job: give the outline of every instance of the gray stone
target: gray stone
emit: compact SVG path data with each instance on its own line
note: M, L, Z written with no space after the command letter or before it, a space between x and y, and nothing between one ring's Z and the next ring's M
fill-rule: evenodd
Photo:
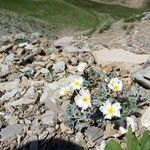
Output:
M13 102L8 103L6 106L6 107L11 105L12 106L16 106L24 104L26 105L29 104L34 104L36 102L38 95L35 93L34 88L32 85L26 92L24 96L21 98Z
M13 102L6 104L5 107L10 106L17 106L25 104L24 105L34 104L36 101L36 99L29 98L31 99L27 98L21 98Z
M30 50L34 49L34 46L30 44L26 44L28 45L25 45L25 49Z
M62 133L66 133L70 134L74 132L68 127L68 126L63 123L62 124L61 122L60 127Z
M133 75L132 75L135 81L144 87L148 89L150 89L150 75L149 77L150 73L150 67L146 67L148 68L138 70L137 72L133 73Z
M75 141L78 143L82 142L80 141L83 140L83 134L81 132L77 132L75 136Z
M55 112L51 111L48 111L40 117L41 120L43 124L47 125L52 127L55 126L55 125L57 121L57 114Z
M97 127L88 127L86 131L85 132L90 139L91 140L97 144L98 145L100 145L103 139L103 133L102 129L101 129Z
M16 88L12 90L5 93L0 99L0 101L6 101L10 99L15 96L18 92L19 91L22 89Z
M21 81L17 79L11 82L6 82L0 83L0 90L3 91L10 91L19 87L19 82Z
M144 77L149 80L150 80L150 66L144 69Z
M14 62L15 56L12 52L11 54L7 55L7 57L5 59L6 64L11 65L12 65L13 60Z
M6 139L12 138L16 138L17 134L21 134L23 129L23 124L16 124L12 125L9 125L6 127L2 129L1 128L0 136L1 134L1 139L5 140Z
M2 77L7 75L11 72L10 71L9 65L4 64L0 64L0 71L1 69L0 73L0 77Z
M88 52L90 51L90 49L86 47L78 48L74 46L73 46L69 45L71 46L67 46L63 48L63 52L74 53Z
M24 97L29 98L34 98L35 94L35 91L34 86L31 86L26 92L24 96Z
M69 36L65 37L59 39L54 42L54 46L57 47L65 47L72 44L74 40L73 41L73 37Z
M9 125L13 125L18 123L19 119L18 116L11 116L8 122L9 122Z
M27 74L27 73L31 75L35 74L34 73L34 69L28 66L26 67L25 67L19 70L25 74Z
M6 52L12 49L13 45L11 44L7 44L9 45L5 45L0 48L0 52Z
M47 76L49 72L49 70L45 68L41 68L40 71L39 69L35 75L35 77L39 75L40 74L45 75L43 76Z
M1 120L0 118L0 130L3 124Z
M55 63L52 68L54 70L54 74L55 73L63 72L65 69L65 62L63 61L59 61Z

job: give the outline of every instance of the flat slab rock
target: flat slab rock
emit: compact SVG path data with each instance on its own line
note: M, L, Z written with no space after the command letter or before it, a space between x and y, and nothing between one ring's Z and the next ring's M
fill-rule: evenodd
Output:
M134 75L132 75L135 81L144 87L148 89L150 89L150 66L149 66L144 69L140 69L136 72L132 74Z
M150 57L150 55L142 54L144 55L139 55L129 52L126 51L122 49L114 49L110 50L108 49L104 49L106 50L95 51L91 53L94 55L94 56L97 63L97 64L106 65L113 63L125 63L136 64L140 64L146 62Z
M2 140L8 139L11 138L15 138L19 133L20 135L23 129L23 124L15 124L13 125L9 125L6 127L2 129L1 128L0 135Z

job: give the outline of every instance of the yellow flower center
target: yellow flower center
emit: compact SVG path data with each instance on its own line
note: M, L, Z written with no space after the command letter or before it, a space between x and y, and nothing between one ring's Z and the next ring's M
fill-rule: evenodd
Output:
M118 85L114 85L113 88L114 91L118 91L119 90L119 86Z
M78 87L82 84L78 81L75 81L74 84L74 85Z
M89 97L87 96L83 96L82 100L84 104L88 104L89 101Z
M64 95L68 94L68 90L64 89L66 90L63 91Z
M111 105L107 110L107 115L109 115L113 116L114 112L115 114L115 110Z

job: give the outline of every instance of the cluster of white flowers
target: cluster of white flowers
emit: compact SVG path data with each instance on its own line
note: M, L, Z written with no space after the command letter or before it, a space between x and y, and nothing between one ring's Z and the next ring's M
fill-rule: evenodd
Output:
M78 77L78 78L73 79L69 86L61 88L60 93L62 95L67 95L67 94L72 91L70 90L74 90L78 93L77 94L75 97L75 101L76 105L82 109L82 111L83 111L92 106L91 101L91 96L89 90L85 89L83 86L83 79L82 77ZM121 106L119 102L112 103L108 100L100 107L100 111L104 114L105 119L112 119L114 117L119 117L121 116L120 113ZM116 92L119 91L121 91L123 87L122 81L117 78L112 78L114 79L111 79L108 85L109 88Z
M83 79L84 78L81 77L73 79L69 86L67 87L65 87L61 88L60 93L61 97L62 96L66 95L73 90L76 90L77 94L75 97L75 102L78 107L82 108L82 110L86 110L87 108L91 107L91 97L90 92L86 89L83 88ZM77 90L80 90L78 94Z

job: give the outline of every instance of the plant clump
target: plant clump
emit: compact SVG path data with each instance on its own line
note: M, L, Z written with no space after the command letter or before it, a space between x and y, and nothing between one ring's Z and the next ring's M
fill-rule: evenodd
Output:
M146 101L146 97L143 97L139 94L140 88L137 84L134 83L129 89L129 87L125 87L123 82L121 78L117 77L116 73L115 72L111 73L103 73L102 71L98 71L93 68L85 68L83 72L81 77L78 79L73 79L68 86L69 86L70 90L72 90L72 94L70 97L71 100L69 105L65 113L64 118L66 124L76 132L79 131L84 131L87 127L91 126L100 127L104 127L107 123L108 122L116 122L128 116L140 114L138 110L140 106L140 103ZM64 96L65 96L67 92L64 92Z

